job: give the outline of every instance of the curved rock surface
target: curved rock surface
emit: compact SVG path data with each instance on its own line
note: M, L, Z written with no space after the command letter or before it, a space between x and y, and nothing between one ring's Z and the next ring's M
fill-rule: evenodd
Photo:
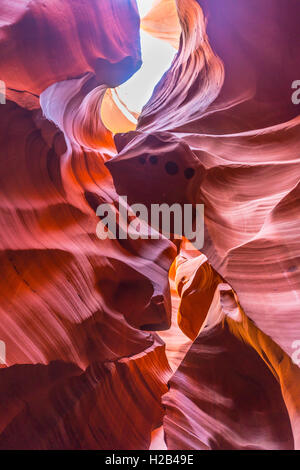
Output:
M135 0L67 1L58 0L2 1L0 8L0 79L6 83L8 101L0 107L0 246L1 268L0 307L0 340L6 344L6 357L0 367L0 449L148 449L153 439L171 449L300 449L299 367L294 362L295 343L300 342L299 303L299 202L300 194L299 153L300 128L299 107L291 102L292 85L300 66L298 24L300 2L277 0L228 1L218 0L177 0L176 4L168 0L159 0L140 25L155 36L178 45L179 23L181 31L178 53L138 118L137 127L130 132L114 135L105 126L109 109L106 92L128 79L141 65L138 10ZM128 197L128 203L205 204L205 241L201 252L176 239L176 226L171 241L165 238L129 240L99 239L97 208L103 202L115 210L119 231L129 220L123 221L118 207L119 195ZM112 106L110 119L117 128L131 125ZM172 20L160 23L158 17L172 11Z

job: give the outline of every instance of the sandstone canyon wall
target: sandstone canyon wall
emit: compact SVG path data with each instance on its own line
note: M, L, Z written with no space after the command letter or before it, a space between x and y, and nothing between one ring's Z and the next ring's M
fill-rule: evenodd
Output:
M6 356L0 368L0 449L149 449L152 435L161 427L167 449L300 449L300 369L295 357L295 345L300 345L300 128L299 105L292 102L292 83L300 77L299 0L159 0L141 22L135 0L2 0L0 6L0 80L6 84L6 103L0 105L0 211L1 229L0 340L6 345ZM119 195L128 196L128 204L205 204L205 241L202 250L186 250L186 240L168 239L161 233L157 239L100 240L97 236L97 207L103 203L116 207ZM178 48L173 64L161 79L130 132L121 131L129 124L114 103L108 106L117 131L113 134L101 120L101 107L109 102L107 93L133 76L141 66L140 28Z

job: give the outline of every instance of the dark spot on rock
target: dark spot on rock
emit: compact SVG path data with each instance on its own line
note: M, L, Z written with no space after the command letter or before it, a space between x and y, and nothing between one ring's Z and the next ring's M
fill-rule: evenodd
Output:
M184 170L184 174L186 179L190 179L193 178L194 174L195 174L195 170L192 168L187 168Z
M170 175L175 175L177 174L179 170L178 165L174 162L170 161L166 163L165 168L166 172Z
M149 160L152 165L153 163L153 165L157 164L158 160L157 156L150 156Z
M146 157L144 156L140 156L138 159L139 163L144 165L146 162Z

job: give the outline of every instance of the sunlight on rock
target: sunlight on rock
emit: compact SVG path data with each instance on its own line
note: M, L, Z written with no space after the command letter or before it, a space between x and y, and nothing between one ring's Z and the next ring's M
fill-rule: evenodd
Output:
M143 107L151 97L154 88L164 74L169 68L176 53L176 50L169 44L159 39L155 38L143 31L141 31L141 38L142 56L143 64L139 71L125 83L118 88L118 93L123 102L134 112L140 113Z
M155 87L165 73L170 67L173 60L177 52L176 43L176 37L178 37L180 28L177 16L176 8L171 0L164 0L160 1L150 0L138 0L137 3L141 19L146 17L145 23L141 22L140 34L142 58L143 63L140 69L127 81L115 89L108 90L104 97L101 112L101 117L104 124L112 133L127 132L136 128L138 117L144 106L150 99ZM161 24L157 25L156 18L156 11L162 8L166 8L166 16L164 20ZM156 31L157 26L161 27L162 31Z

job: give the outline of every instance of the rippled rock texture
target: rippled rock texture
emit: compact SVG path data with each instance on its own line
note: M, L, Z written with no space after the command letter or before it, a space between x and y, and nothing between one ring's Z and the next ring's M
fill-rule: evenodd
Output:
M0 79L6 84L6 104L0 105L0 211L1 229L0 340L6 344L6 356L0 368L0 449L148 449L159 431L159 446L174 449L300 449L300 355L294 347L300 346L300 171L300 106L292 102L292 83L300 77L299 0L269 0L157 0L141 22L135 0L2 0L0 7ZM174 239L100 240L96 234L98 205L104 203L115 206L119 195L128 196L128 203L205 204L205 242L201 253ZM177 55L137 119L135 129L111 98L111 91L130 77L141 67L140 28L179 49ZM103 116L114 122L115 136L104 124Z

